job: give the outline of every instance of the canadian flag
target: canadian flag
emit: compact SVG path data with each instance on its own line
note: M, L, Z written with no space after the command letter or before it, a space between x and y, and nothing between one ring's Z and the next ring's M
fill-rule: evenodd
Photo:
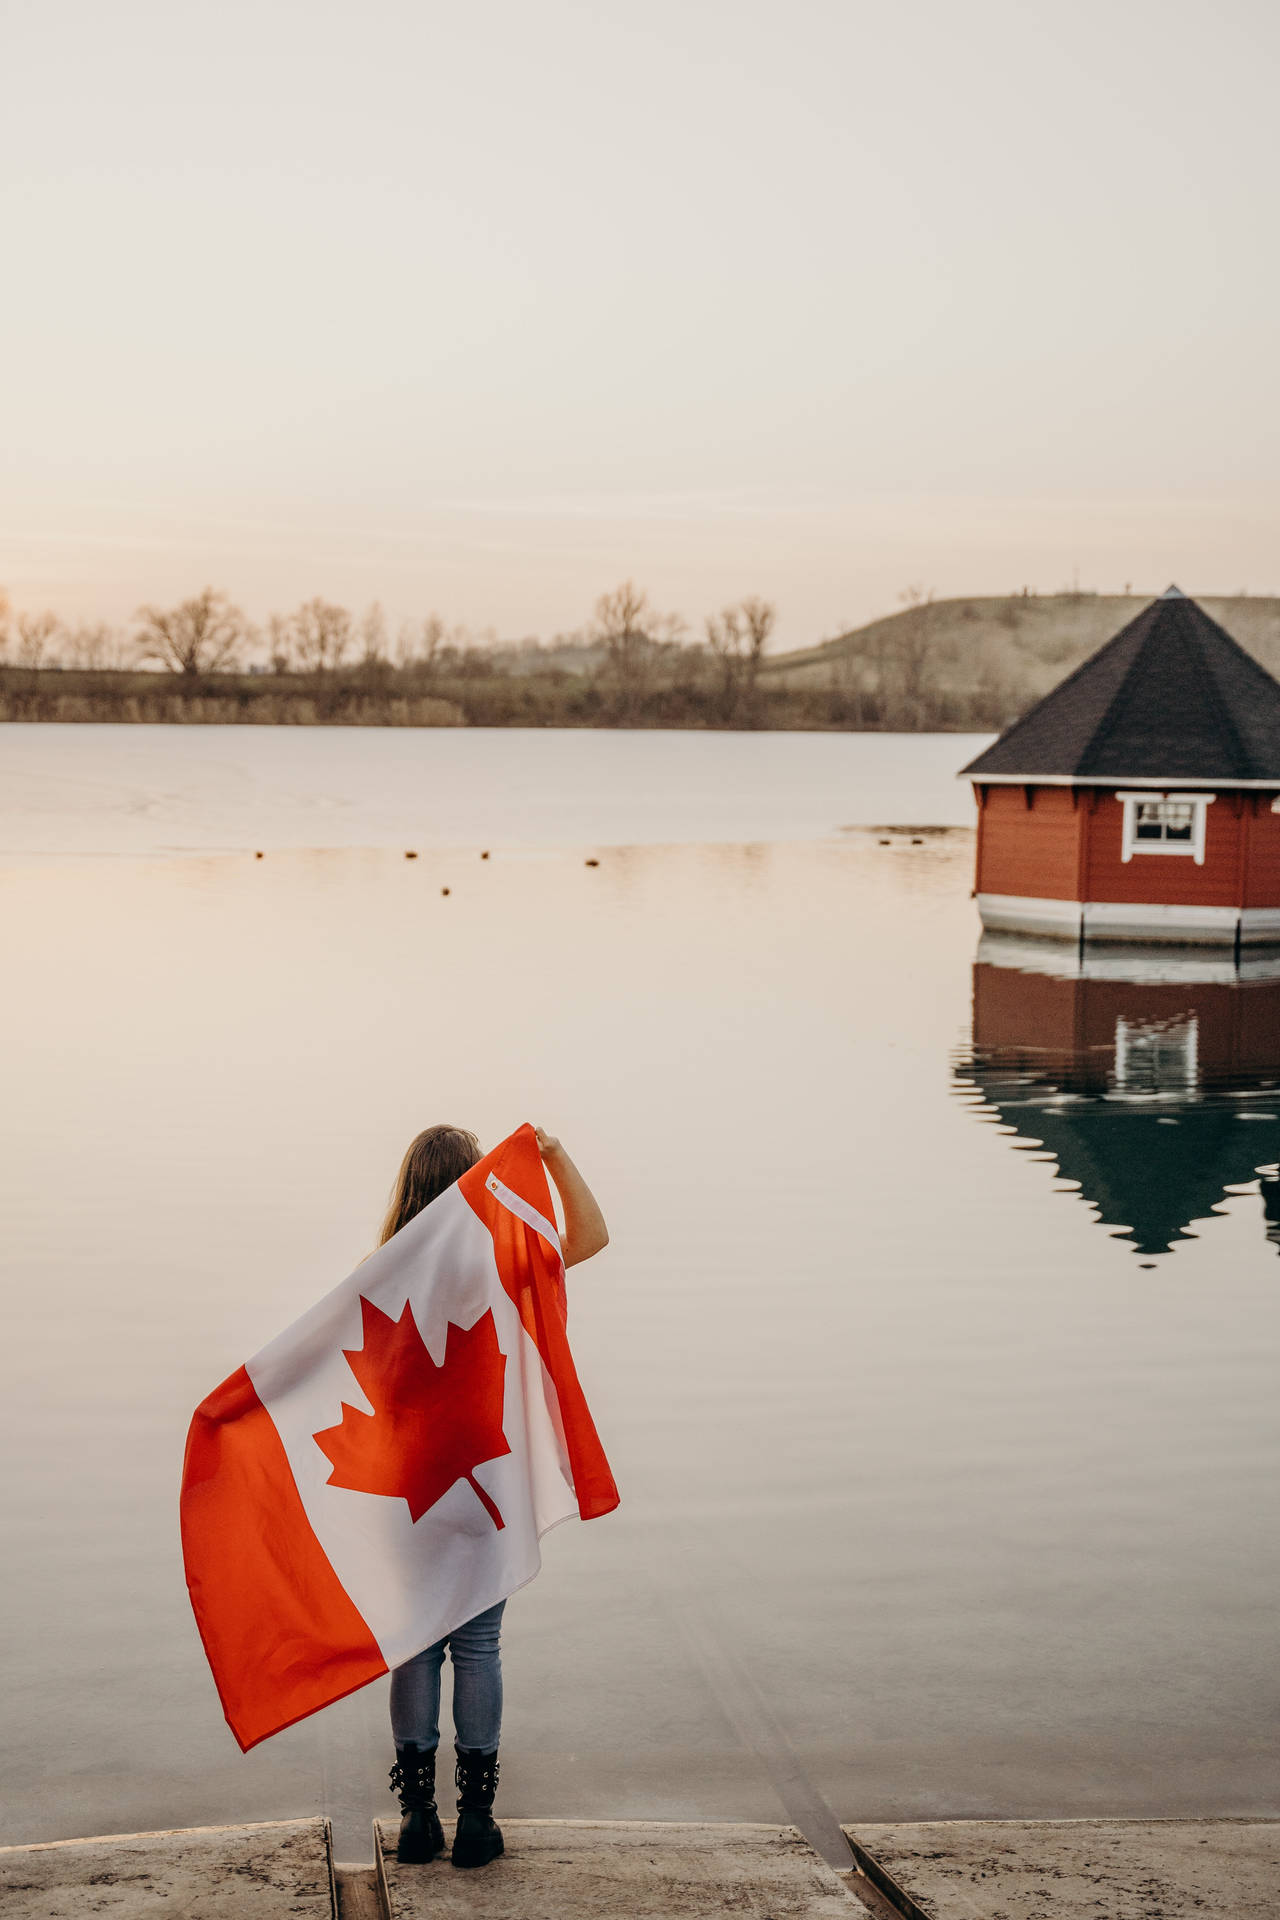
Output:
M617 1490L577 1378L567 1339L563 1264L547 1179L531 1126L511 1135L376 1251L351 1276L213 1392L192 1417L180 1498L184 1562L192 1605L228 1723L244 1750L371 1681L530 1581L540 1568L540 1535L574 1514L589 1520L617 1506Z

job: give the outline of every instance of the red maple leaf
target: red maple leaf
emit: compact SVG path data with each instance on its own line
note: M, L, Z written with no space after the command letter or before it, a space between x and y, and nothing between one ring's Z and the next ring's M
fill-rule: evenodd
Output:
M474 1478L474 1467L511 1452L502 1427L505 1356L500 1351L491 1307L468 1330L448 1322L443 1363L438 1367L424 1345L407 1302L398 1322L362 1296L363 1348L343 1353L375 1411L369 1414L344 1404L342 1422L313 1436L333 1467L327 1484L346 1489L406 1499L414 1523L462 1477L468 1481L499 1530L505 1524L494 1502Z

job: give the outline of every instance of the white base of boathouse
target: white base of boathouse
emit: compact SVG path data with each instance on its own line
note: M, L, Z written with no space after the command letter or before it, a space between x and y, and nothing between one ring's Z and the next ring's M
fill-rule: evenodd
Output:
M991 931L1016 932L1073 941L1169 942L1174 944L1222 946L1280 944L1280 908L1246 908L1077 901L979 893L976 897L983 927Z

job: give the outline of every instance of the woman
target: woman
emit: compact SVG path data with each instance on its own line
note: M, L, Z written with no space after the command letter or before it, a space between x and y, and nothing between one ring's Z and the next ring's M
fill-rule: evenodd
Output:
M491 1813L498 1780L497 1754L502 1710L502 1680L499 1641L505 1599L467 1622L391 1672L391 1719L397 1759L389 1777L403 1809L398 1851L400 1861L428 1862L444 1849L444 1837L435 1802L435 1764L439 1735L440 1681L446 1647L452 1660L458 1818L450 1857L455 1867L481 1867L503 1852L503 1837ZM400 1169L378 1244L384 1243L482 1157L477 1137L465 1129L439 1124L420 1133L410 1145ZM592 1256L609 1242L601 1208L557 1138L535 1128L544 1164L560 1195L564 1217L563 1254L566 1269Z

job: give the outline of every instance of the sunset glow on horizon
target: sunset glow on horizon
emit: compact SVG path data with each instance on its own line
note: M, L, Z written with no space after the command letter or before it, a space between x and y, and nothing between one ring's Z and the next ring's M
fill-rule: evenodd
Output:
M775 646L798 647L895 608L908 586L945 595L1084 589L1278 594L1273 222L1277 15L1257 0L1044 4L912 0L891 11L833 0L490 4L467 8L229 0L218 8L58 0L8 9L4 24L5 429L0 439L0 583L18 608L126 622L138 605L220 586L257 620L318 593L357 608L380 599L392 621L430 611L509 640L581 628L599 594L629 576L690 622L748 592L779 603Z

